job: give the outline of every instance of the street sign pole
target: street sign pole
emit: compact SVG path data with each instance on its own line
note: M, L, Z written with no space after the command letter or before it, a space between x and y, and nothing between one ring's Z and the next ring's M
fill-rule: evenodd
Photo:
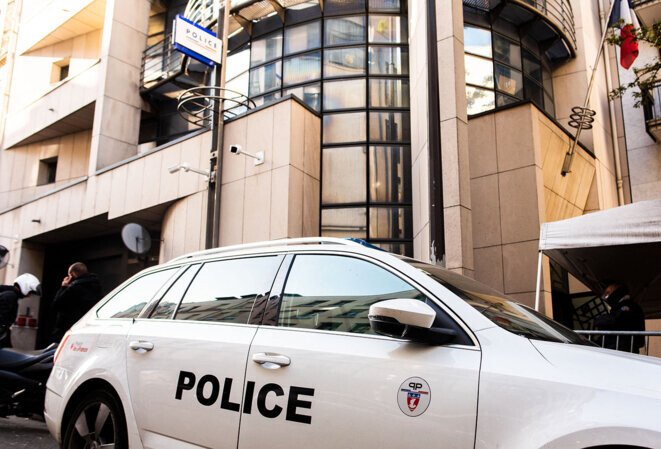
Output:
M222 173L222 158L224 139L224 99L223 101L226 73L226 64L228 44L229 24L229 14L231 6L228 0L226 0L219 5L217 23L218 35L222 34L222 53L220 66L217 64L214 71L215 75L215 85L218 89L218 98L215 102L212 139L212 159L215 154L216 164L215 186L209 186L215 188L213 193L214 201L213 207L212 236L211 247L216 247L220 246L220 219L221 197ZM210 192L209 197L213 195Z

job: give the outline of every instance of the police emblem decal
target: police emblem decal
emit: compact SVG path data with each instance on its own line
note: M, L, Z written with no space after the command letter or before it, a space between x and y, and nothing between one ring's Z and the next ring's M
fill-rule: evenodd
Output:
M428 384L424 379L417 377L412 377L405 380L401 385L398 391L397 400L400 410L408 416L416 417L425 412L429 405L431 400L431 391Z

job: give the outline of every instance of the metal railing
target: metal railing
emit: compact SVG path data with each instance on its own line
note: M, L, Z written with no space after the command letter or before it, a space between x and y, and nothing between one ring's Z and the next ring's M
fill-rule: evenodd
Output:
M501 0L501 2L507 2L537 11L547 18L560 31L570 40L574 50L577 48L577 44L575 28L575 21L573 11L569 0ZM490 0L463 0L464 4L471 7L485 11L492 9Z
M575 330L575 332L589 339L600 346L635 353L638 347L634 348L637 339L634 337L639 337L643 339L645 345L641 347L641 354L649 355L651 337L661 337L661 331L616 331L594 330ZM661 340L657 340L659 348L661 348Z
M149 36L150 39L159 39L155 43L147 47L143 54L141 70L141 88L147 90L152 88L182 71L182 55L172 47L172 36L170 33L160 32Z
M661 120L661 83L653 88L648 93L647 101L643 102L644 116L646 122Z

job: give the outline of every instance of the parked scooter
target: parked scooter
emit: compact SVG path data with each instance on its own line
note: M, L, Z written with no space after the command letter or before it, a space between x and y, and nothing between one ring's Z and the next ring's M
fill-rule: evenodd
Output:
M6 349L0 349L0 417L6 417L12 415L31 418L43 419L45 387L48 378L53 367L53 358L56 348L56 344L52 344L37 355L28 355Z

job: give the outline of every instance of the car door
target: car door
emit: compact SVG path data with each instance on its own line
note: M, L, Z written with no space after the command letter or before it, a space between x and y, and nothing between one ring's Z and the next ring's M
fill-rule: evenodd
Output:
M127 369L132 405L144 447L158 449L189 447L222 448L236 448L239 425L239 411L248 349L257 327L248 323L256 301L267 296L283 256L265 256L213 261L189 266L172 285L152 310L149 317L136 320L129 333L127 341Z
M335 254L299 254L294 257L277 308L268 307L265 316L269 316L269 310L277 310L276 326L260 326L251 345L246 372L246 382L239 442L239 449L261 448L266 440L270 448L388 448L421 447L473 448L475 434L480 350L469 333L423 291L376 261L354 256ZM367 315L369 306L378 300L413 297L432 305L444 327L453 327L460 333L456 344L443 346L418 344L372 334Z

